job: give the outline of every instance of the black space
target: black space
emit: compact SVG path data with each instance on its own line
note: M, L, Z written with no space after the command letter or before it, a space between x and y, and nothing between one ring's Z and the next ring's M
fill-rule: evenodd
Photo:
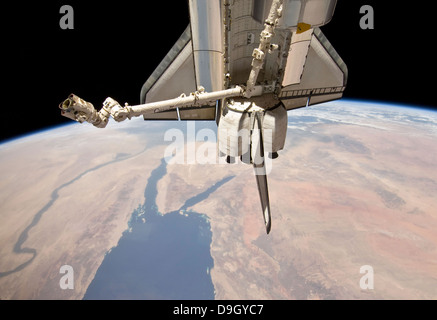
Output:
M189 23L187 0L157 1L51 1L21 1L5 7L2 11L2 38L3 74L0 141L41 129L71 121L61 116L57 105L73 92L99 108L106 97L110 96L122 103L138 104L141 87ZM433 29L433 3L412 6L412 2L400 1L338 0L334 18L322 30L346 63L349 70L349 81L344 97L351 98L418 105L437 109L434 97L434 88L436 69ZM375 15L375 30L362 30L359 25L361 5L372 5ZM58 23L63 15L58 11L66 3L74 8L74 30L62 30Z

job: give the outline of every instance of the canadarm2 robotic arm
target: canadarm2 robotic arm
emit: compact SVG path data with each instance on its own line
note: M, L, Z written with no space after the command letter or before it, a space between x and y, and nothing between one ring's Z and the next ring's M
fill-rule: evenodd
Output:
M201 87L195 92L187 96L183 94L178 98L134 106L125 105L123 108L116 100L109 97L105 100L101 110L97 111L92 104L72 94L63 102L58 106L61 110L61 115L81 123L88 122L99 128L105 128L111 116L115 121L119 122L149 113L157 113L177 108L196 107L201 107L207 105L214 105L218 99L240 96L244 95L244 88L237 86L235 88L207 93Z

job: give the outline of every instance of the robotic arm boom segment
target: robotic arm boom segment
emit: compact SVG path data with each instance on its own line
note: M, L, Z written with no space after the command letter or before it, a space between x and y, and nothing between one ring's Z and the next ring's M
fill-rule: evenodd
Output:
M127 118L135 117L150 113L157 113L177 108L196 107L200 108L205 105L214 105L218 99L231 98L229 97L243 96L245 90L241 87L237 86L235 88L207 93L200 87L197 92L192 93L188 96L182 95L178 98L134 106L125 105L123 108L116 100L109 97L105 100L101 110L97 111L92 104L72 94L63 102L58 106L61 110L61 115L81 123L86 121L97 127L102 128L106 127L110 116L114 118L115 121L119 122L123 121Z

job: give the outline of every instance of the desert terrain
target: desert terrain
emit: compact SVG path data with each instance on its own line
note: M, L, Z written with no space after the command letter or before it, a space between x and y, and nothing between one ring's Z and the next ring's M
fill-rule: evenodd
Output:
M291 127L287 137L287 147L273 163L272 171L268 178L272 213L272 232L266 236L255 180L250 166L244 164L220 165L168 165L168 175L161 180L159 190L167 190L156 198L162 213L180 207L185 198L197 193L207 184L211 184L228 175L236 176L207 199L192 208L196 212L206 213L210 218L213 237L211 248L214 265L211 273L216 292L216 299L437 299L437 201L435 197L437 190L437 173L435 169L437 153L436 136L416 126L406 126L384 122L383 126L347 124L338 125L316 124L311 126L311 132ZM360 267L370 265L374 272L374 289L360 289Z
M2 178L0 182L0 299L81 299L107 252L117 244L134 209L144 201L144 189L151 171L159 165L163 152L161 147L154 148L145 142L141 134L134 135L122 129L111 129L99 131L92 127L73 126L24 138L10 145L2 145L1 158ZM60 288L60 267L69 264L74 270L74 290L64 290Z
M266 235L252 166L241 163L231 164L167 164L167 173L158 183L157 206L160 213L176 211L188 200L226 177L233 177L206 199L187 209L208 215L212 232L210 248L214 266L210 271L217 299L437 299L437 170L437 133L434 126L426 126L426 118L416 122L382 118L377 114L372 118L339 116L323 109L317 116L325 119L302 116L312 111L305 110L294 120L290 117L286 147L274 161L268 178L272 216L272 232ZM151 172L166 154L171 142L164 139L164 132L176 125L141 121L118 124L111 123L105 130L76 125L51 130L0 145L0 245L0 299L81 299L106 255L119 241L133 212L144 202L144 190ZM74 269L74 291L60 288L60 267L68 264ZM374 274L374 289L360 288L362 266L372 266ZM189 141L184 146L185 150L206 151L216 150L215 142Z

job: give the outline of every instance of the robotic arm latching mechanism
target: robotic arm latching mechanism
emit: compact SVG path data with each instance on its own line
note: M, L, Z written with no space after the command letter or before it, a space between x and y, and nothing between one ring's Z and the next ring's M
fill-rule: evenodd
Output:
M61 115L81 123L88 122L99 128L105 128L111 115L116 121L124 121L128 116L129 112L122 112L121 115L119 111L128 107L122 108L118 102L113 99L108 97L105 101L101 110L97 111L92 104L73 94L71 94L64 102L59 105L61 110Z

